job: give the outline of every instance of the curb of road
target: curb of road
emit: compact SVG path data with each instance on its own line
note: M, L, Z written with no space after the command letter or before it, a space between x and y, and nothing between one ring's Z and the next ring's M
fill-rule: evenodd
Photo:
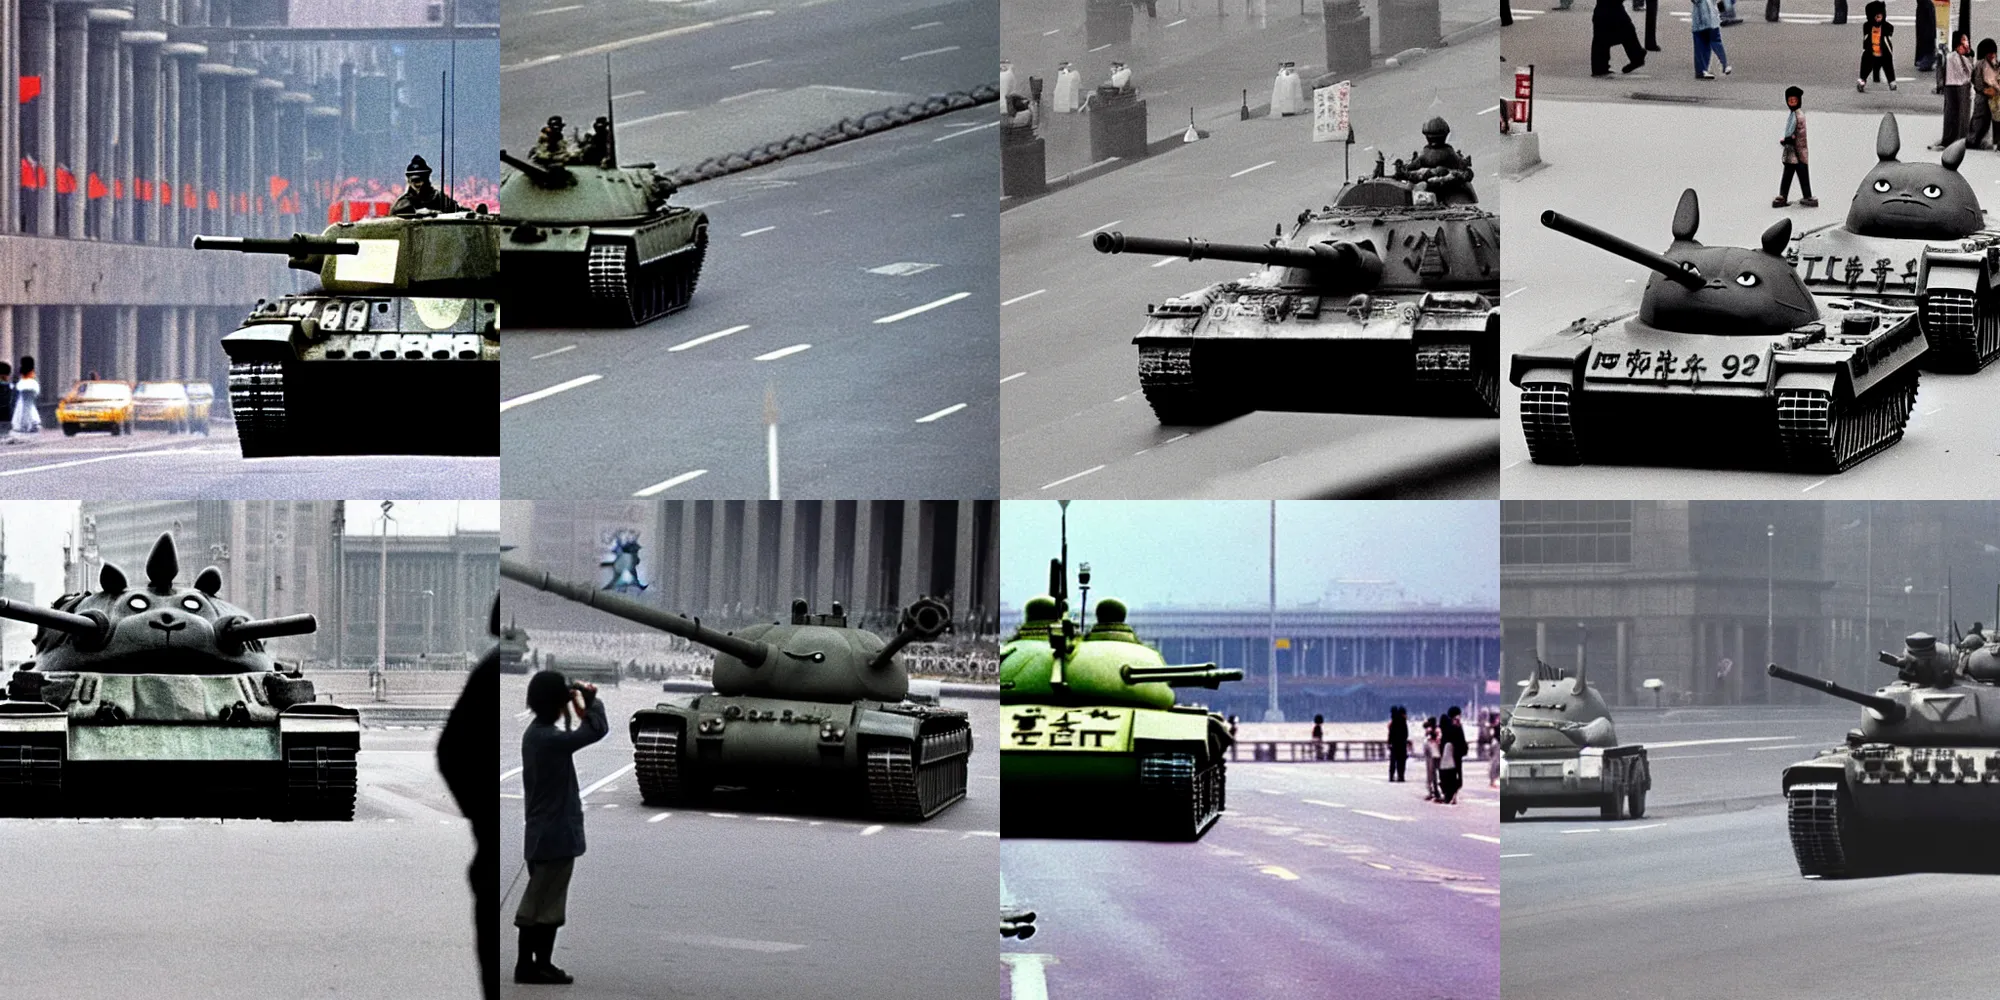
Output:
M676 185L683 188L701 182L760 167L785 159L930 118L998 101L1000 96L996 85L983 84L970 90L953 91L855 116L845 117L823 128L793 135L781 140L760 145L743 152L708 158L694 165L675 168L663 174Z
M447 721L451 710L449 707L393 706L386 705L364 705L358 707L363 725L440 725Z

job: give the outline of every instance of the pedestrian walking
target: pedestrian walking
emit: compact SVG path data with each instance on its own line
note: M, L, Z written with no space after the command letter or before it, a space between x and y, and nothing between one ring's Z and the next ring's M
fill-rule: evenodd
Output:
M1743 23L1742 19L1737 15L1736 0L1719 0L1718 5L1721 17L1721 25L1725 27Z
M1610 76L1610 54L1612 48L1622 46L1629 61L1619 72L1629 73L1645 65L1646 54L1622 0L1597 0L1593 9L1593 26L1590 61L1592 77Z
M1802 196L1800 201L1801 207L1814 208L1820 204L1812 194L1810 178L1806 120L1802 108L1803 90L1796 86L1790 86L1785 92L1786 105L1789 109L1785 128L1780 138L1782 170L1780 193L1773 199L1772 208L1782 208L1790 204L1789 193L1794 176L1798 179Z
M1501 755L1498 748L1499 730L1499 719L1498 712L1490 713L1485 730L1488 734L1488 749L1487 753L1489 780L1489 788L1496 788L1500 772Z
M13 366L0 359L0 426L10 430L15 401L15 388L12 382Z
M1916 73L1931 72L1936 64L1938 55L1936 13L1932 0L1916 0L1916 12L1914 30L1916 37L1916 56L1913 62Z
M605 710L593 684L570 685L558 671L540 671L530 678L526 700L535 717L521 740L525 813L524 854L530 877L514 919L519 932L519 955L513 979L518 983L569 984L574 978L550 962L558 929L566 923L566 900L576 858L585 852L584 819L573 759L575 752L604 738L610 732ZM557 717L568 721L573 716L582 720L576 730L557 729Z
M33 356L25 355L20 359L19 373L14 382L15 405L12 421L13 431L21 434L38 433L41 427L37 406L40 385L35 373L35 364Z
M1448 738L1440 740L1438 772L1439 800L1442 804L1455 804L1455 797L1462 784L1462 774L1461 767L1463 758L1458 744Z
M1931 148L1939 151L1966 136L1969 119L1970 95L1974 64L1969 37L1963 32L1953 31L1951 50L1944 56L1944 106L1941 138Z
M1437 801L1439 797L1438 775L1440 742L1437 721L1435 717L1426 718L1424 725L1425 742L1424 748L1427 790L1427 801Z
M1714 0L1690 0L1691 8L1690 24L1693 41L1693 55L1696 79L1713 81L1714 75L1708 71L1712 57L1718 60L1725 75L1732 72L1723 44L1719 19Z
M1995 148L2000 146L1989 133L1996 131L1996 121L2000 121L2000 45L1991 37L1979 42L1975 67L1972 122L1968 145L1975 148Z
M1864 92L1871 78L1885 78L1891 92L1897 88L1892 39L1896 27L1886 20L1886 0L1869 0L1865 8L1864 28L1862 34L1862 56L1856 84L1857 92Z
M1454 758L1462 764L1468 755L1469 746L1463 727L1459 706L1450 706L1444 717L1442 735L1444 739L1452 744L1455 750Z
M1401 706L1392 706L1388 728L1388 746L1390 767L1389 778L1390 782L1406 782L1406 764L1410 749L1410 736L1405 708Z
M1657 21L1658 11L1661 0L1643 0L1645 12L1644 47L1647 52L1658 52L1662 51L1657 41Z

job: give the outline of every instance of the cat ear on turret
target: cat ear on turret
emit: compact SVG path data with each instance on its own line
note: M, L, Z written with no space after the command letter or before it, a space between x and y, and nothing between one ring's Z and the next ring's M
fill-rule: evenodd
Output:
M222 577L218 567L210 566L203 569L197 577L194 583L194 588L212 598L216 596L222 585Z
M127 590L127 579L121 570L113 564L104 563L100 572L100 587L102 592L109 593L119 593Z
M1900 149L1900 136L1897 121L1893 113L1885 113L1878 129L1876 152L1880 161L1896 161Z
M177 552L171 534L162 534L156 542L148 558L146 569L148 583L155 590L163 593L171 591L174 581L178 574Z
M1673 220L1672 233L1675 240L1681 242L1693 241L1700 223L1700 213L1697 192L1692 188L1686 188L1681 196Z
M1942 152L1940 163L1947 169L1955 172L1959 170L1967 147L1965 139L1960 139L1951 144Z
M1761 237L1761 246L1765 253L1780 257L1790 240L1792 225L1790 218L1782 218L1765 230Z

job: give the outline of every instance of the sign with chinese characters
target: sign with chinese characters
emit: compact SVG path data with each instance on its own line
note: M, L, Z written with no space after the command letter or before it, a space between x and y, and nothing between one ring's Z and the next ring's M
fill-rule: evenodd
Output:
M1123 752L1130 750L1134 709L1113 707L1070 708L1033 705L1003 708L1003 750L1021 750Z
M1585 376L1592 380L1613 380L1633 382L1680 383L1709 383L1761 385L1768 381L1768 350L1708 354L1698 350L1677 351L1665 348L1636 350L1593 348Z
M1352 85L1350 81L1342 81L1333 85L1316 89L1313 96L1314 109L1313 142L1337 141L1344 142L1349 139L1349 114Z

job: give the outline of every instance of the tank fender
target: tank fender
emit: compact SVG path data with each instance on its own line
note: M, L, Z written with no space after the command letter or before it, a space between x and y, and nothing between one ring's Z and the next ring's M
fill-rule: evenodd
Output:
M1781 778L1781 789L1788 789L1795 784L1806 783L1838 783L1846 778L1845 757L1833 756L1820 758L1795 764L1784 769Z
M536 223L522 223L506 230L501 247L503 253L583 253L589 244L591 231L588 226L553 226Z
M858 735L884 737L912 741L916 740L921 725L918 718L898 713L862 708L856 710L851 727L853 732Z
M244 326L224 336L220 341L224 351L232 362L280 362L293 359L313 337L313 330L306 328L305 322L260 322Z
M1986 254L1949 251L1927 248L1921 257L1918 281L1918 287L1927 291L1934 289L1962 290L1977 293L1985 276Z
M1579 375L1591 345L1589 338L1579 338L1565 343L1555 343L1543 345L1531 350L1516 353L1510 358L1509 380L1518 387L1526 382L1557 382L1575 387L1579 381Z
M358 710L326 703L295 704L279 713L278 723L281 734L287 736L303 734L318 736L329 734L350 735L358 739L361 728Z
M1839 374L1837 370L1816 367L1810 368L1787 367L1780 370L1774 388L1778 390L1818 390L1830 393L1834 392L1839 382Z
M30 732L66 732L68 727L68 714L63 710L46 702L0 701L0 734Z
M1134 741L1146 740L1179 741L1198 743L1207 743L1209 718L1206 713L1168 712L1140 710L1133 713L1132 737Z

